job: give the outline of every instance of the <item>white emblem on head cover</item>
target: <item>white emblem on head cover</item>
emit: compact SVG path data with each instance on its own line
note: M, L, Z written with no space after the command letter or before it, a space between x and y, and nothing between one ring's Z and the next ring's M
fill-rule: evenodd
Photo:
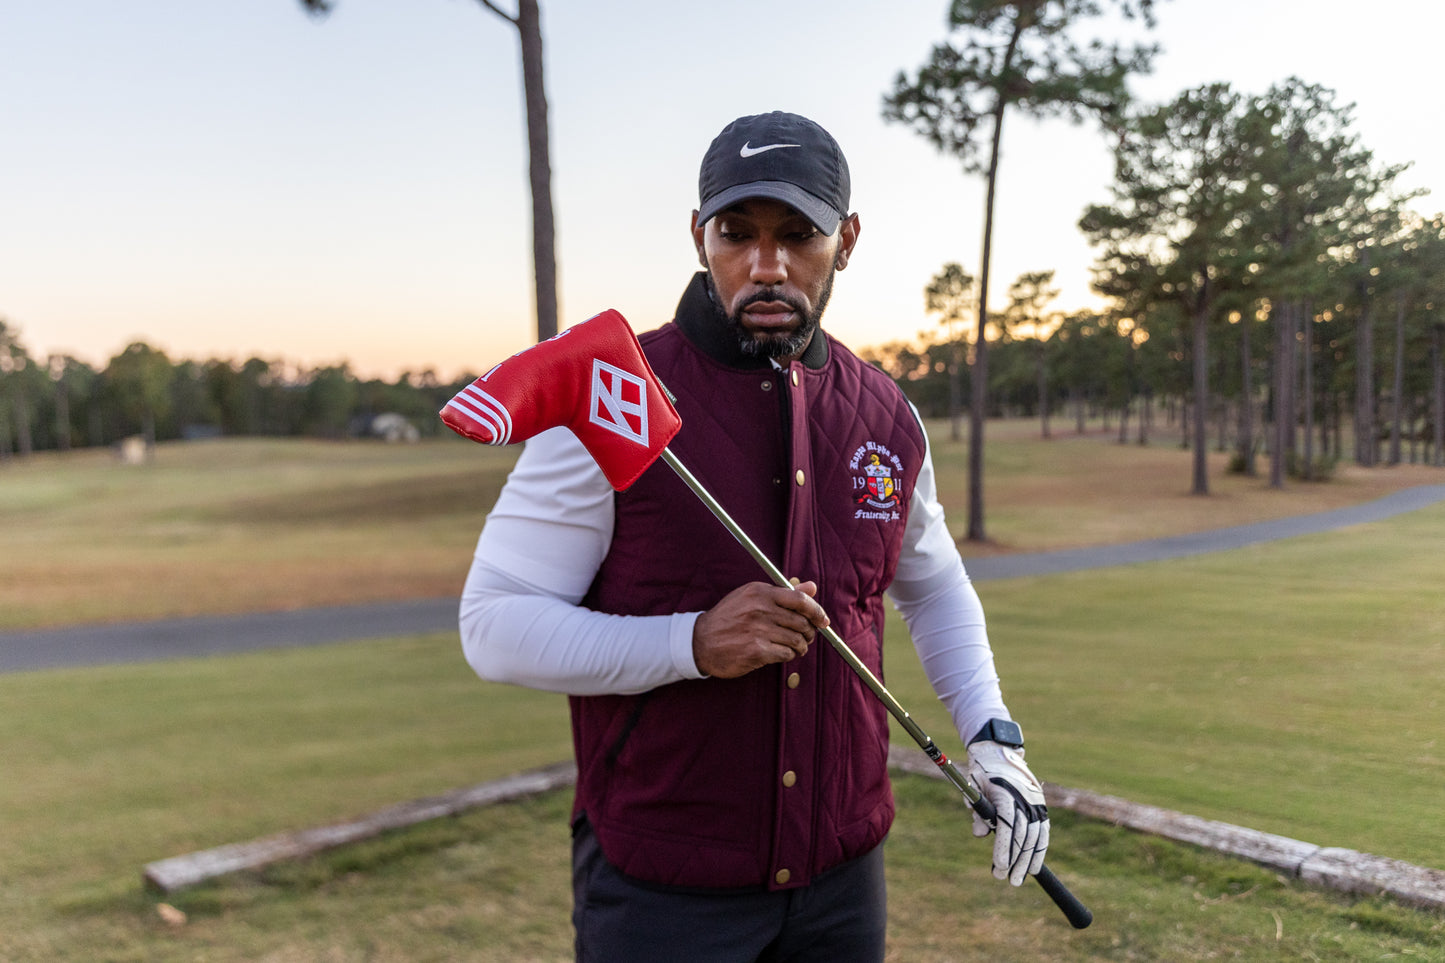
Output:
M643 380L620 368L594 358L589 413L590 422L644 446L648 445L647 388Z

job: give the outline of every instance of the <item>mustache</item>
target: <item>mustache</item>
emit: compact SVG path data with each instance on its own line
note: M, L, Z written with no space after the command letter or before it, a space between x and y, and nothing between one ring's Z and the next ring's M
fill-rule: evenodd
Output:
M759 291L743 300L738 306L736 312L739 316L748 306L758 303L779 303L787 305L789 309L801 315L805 314L805 308L795 299L780 292Z

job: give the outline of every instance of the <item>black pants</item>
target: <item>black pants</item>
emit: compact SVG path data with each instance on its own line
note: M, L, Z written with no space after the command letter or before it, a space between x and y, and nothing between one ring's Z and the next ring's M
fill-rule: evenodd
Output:
M722 890L714 892L658 886L624 876L603 857L594 835L583 818L573 832L574 921L577 963L881 963L885 954L886 900L882 847L816 877L809 886L786 891Z

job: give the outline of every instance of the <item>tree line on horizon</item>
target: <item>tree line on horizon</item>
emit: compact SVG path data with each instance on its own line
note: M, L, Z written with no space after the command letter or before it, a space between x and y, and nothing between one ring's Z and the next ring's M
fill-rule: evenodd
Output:
M1269 334L1281 310L1275 303L1239 301L1214 327L1207 370L1212 391L1204 427L1215 450L1232 452L1232 469L1255 475L1257 454L1280 451L1279 470L1298 479L1327 478L1335 461L1351 458L1361 465L1415 463L1445 466L1441 340L1445 324L1437 309L1445 292L1424 297L1382 282L1373 287L1345 286L1339 299L1290 321L1295 346L1286 353ZM107 446L137 434L149 442L220 436L366 437L377 414L401 414L426 438L443 434L436 412L474 376L444 382L432 371L404 372L391 380L358 377L346 363L307 368L262 358L178 360L143 342L132 343L99 369L66 354L34 359L14 326L0 318L0 461L38 451ZM1169 305L1138 317L1114 310L1056 311L1052 271L1024 273L1009 286L1007 305L995 311L985 417L1036 418L1045 439L1060 430L1116 432L1119 443L1153 444L1166 432L1184 448L1194 441L1192 327L1186 313ZM958 264L946 264L929 285L924 301L940 322L939 329L858 352L893 378L926 419L946 419L955 429L972 388L967 356L973 344L957 330L974 297L974 281ZM1445 217L1422 222L1412 242L1378 250L1435 258L1434 284L1445 283ZM1406 278L1401 266L1379 256L1367 273L1372 278ZM1288 379L1298 391L1286 400L1277 371L1285 354L1298 353ZM1356 394L1360 383L1370 384L1371 398L1362 405Z
M1406 464L1445 465L1445 396L1441 344L1445 326L1434 301L1408 300L1392 289L1375 292L1385 312L1345 299L1292 320L1294 345L1283 347L1271 336L1278 307L1264 300L1247 312L1232 310L1213 328L1206 368L1210 388L1203 428L1208 450L1230 453L1230 471L1258 477L1260 455L1269 456L1270 479L1326 480L1341 459L1367 466ZM1184 449L1196 443L1191 326L1177 307L1134 318L1115 310L1056 310L1052 271L1024 273L1009 286L1007 305L992 312L984 417L1037 419L1044 440L1065 431L1113 433L1119 443L1155 444L1165 435ZM963 437L960 421L973 390L972 338L957 331L973 299L973 279L959 264L946 263L926 289L925 300L941 326L910 341L896 341L860 350L860 356L891 375L926 419L947 421L954 442ZM1445 223L1438 216L1427 224L1445 251ZM1356 385L1368 381L1372 396L1361 402ZM1292 397L1282 395L1281 375L1293 385ZM1360 319L1368 311L1370 332L1362 337ZM1282 356L1294 369L1280 371Z
M1184 91L1169 103L1135 109L1109 121L1116 166L1110 201L1089 206L1078 223L1097 251L1093 286L1110 304L1101 311L1051 312L1053 271L1024 274L1010 287L1007 307L982 310L982 285L957 263L946 264L924 290L925 307L948 331L920 334L921 346L896 343L871 352L928 414L952 416L954 440L965 396L971 418L1022 410L1040 413L1047 436L1049 416L1062 402L1118 415L1121 433L1133 412L1143 433L1158 399L1185 427L1184 444L1192 450L1192 491L1207 495L1206 453L1210 446L1234 451L1233 468L1256 476L1260 450L1270 453L1269 482L1279 487L1287 476L1318 477L1343 456L1346 428L1356 464L1445 463L1445 370L1441 364L1445 327L1445 215L1421 216L1408 206L1419 194L1398 191L1393 183L1408 165L1380 165L1352 129L1352 108L1338 103L1334 91L1291 78L1254 97L1219 82ZM982 334L957 332L957 323L975 314L983 323Z
M307 368L255 356L245 360L173 360L163 351L144 342L133 342L99 369L71 356L58 354L37 361L21 341L18 329L0 317L0 461L38 451L115 445L127 437L141 436L149 448L159 441L226 436L301 436L334 439L370 436L374 419L381 414L402 414L424 438L442 433L437 411L475 376L443 383L433 371L404 372L392 380L358 377L346 363Z

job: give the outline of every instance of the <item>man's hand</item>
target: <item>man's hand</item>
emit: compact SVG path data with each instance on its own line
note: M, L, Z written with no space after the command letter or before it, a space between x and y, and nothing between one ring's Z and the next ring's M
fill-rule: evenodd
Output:
M731 592L696 620L693 637L693 652L698 671L715 678L735 678L768 664L789 661L806 653L818 630L828 625L829 620L821 607L813 598L817 585L809 580L789 589L762 582L748 583Z
M1008 878L1012 885L1020 886L1027 875L1037 874L1043 865L1050 834L1049 818L1041 785L1025 764L1023 752L988 740L981 740L968 745L969 774L985 797L993 804L997 812L997 827L990 827L976 812L973 817L973 833L980 838L996 828L993 858L993 875L998 879Z

